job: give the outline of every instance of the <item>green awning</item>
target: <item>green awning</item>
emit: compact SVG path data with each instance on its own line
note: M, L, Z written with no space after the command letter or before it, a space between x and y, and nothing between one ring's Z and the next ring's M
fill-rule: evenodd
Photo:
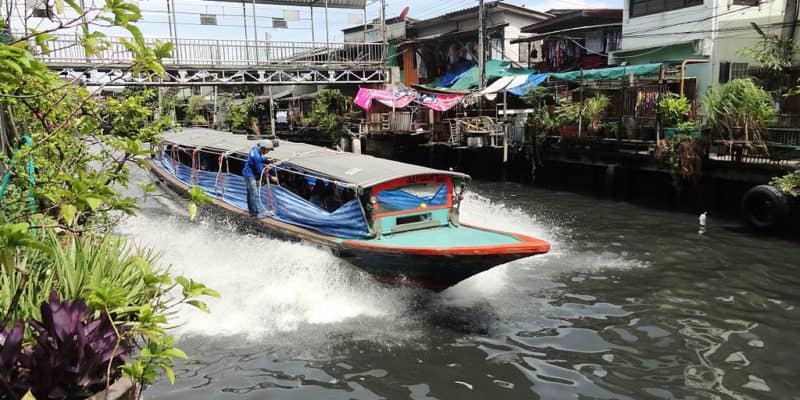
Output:
M398 46L395 44L389 44L388 47L387 66L392 67L398 67L399 65L398 59L399 51Z
M485 76L487 83L495 79L502 77L535 73L536 71L531 69L515 68L511 67L511 63L506 61L496 60L487 60L485 66ZM470 91L468 90L479 86L479 74L478 67L476 66L469 70L452 85L449 89L450 91L463 92Z
M630 65L620 67L616 67L559 73L551 73L549 78L567 81L576 82L583 80L608 80L621 79L631 75L638 76L655 75L659 74L663 64L661 63L646 64Z

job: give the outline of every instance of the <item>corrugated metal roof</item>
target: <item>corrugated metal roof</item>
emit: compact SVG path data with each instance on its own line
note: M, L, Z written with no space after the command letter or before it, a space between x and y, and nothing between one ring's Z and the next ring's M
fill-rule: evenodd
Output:
M335 180L360 186L365 188L396 179L415 175L442 174L464 179L469 179L468 175L456 172L439 170L369 156L337 151L307 144L281 141L279 146L269 153L269 157L330 178ZM248 140L246 136L204 128L184 128L178 132L169 132L164 135L164 141L184 147L213 149L222 152L238 153L241 157L246 155L258 140Z
M296 6L301 7L325 7L326 4L326 0L255 0L255 4L270 5ZM329 8L352 9L363 9L366 5L366 0L327 0L327 5ZM242 0L205 0L208 1L242 3ZM246 3L252 3L253 0L246 0Z

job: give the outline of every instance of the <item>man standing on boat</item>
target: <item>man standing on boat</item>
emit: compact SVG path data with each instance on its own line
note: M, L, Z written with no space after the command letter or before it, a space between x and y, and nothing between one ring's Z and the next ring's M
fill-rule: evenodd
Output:
M257 183L261 178L264 171L264 163L267 159L267 153L275 148L271 141L263 141L256 144L250 151L244 166L242 174L245 180L247 191L247 198L248 210L251 217L258 217L260 213L260 204L259 193Z

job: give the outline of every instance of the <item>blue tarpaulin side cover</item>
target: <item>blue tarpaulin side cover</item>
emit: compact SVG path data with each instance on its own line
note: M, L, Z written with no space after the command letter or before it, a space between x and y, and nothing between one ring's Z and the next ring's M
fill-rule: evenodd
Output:
M328 235L349 239L370 237L369 230L357 199L349 201L333 212L329 212L278 185L263 185L260 194L262 210L260 214L265 215L269 210L274 213L274 218L283 222L313 230ZM165 155L157 159L162 168L187 185L198 185L211 197L218 199L247 212L247 190L242 176L228 173L220 173L209 171L194 171L195 179L192 179L192 169L180 163L174 163L170 157Z
M422 202L429 206L438 206L447 204L447 185L442 185L434 195L421 197L405 191L401 189L389 190L385 190L378 193L378 201L382 209L385 207L394 210L404 210L415 209L419 207Z
M549 73L541 73L539 74L533 74L529 75L527 80L524 84L508 89L508 93L509 92L517 96L521 96L527 93L529 90L541 85L549 77Z

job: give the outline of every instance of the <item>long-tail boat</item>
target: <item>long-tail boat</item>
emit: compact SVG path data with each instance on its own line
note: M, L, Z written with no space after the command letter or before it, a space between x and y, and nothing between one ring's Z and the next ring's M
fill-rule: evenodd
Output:
M470 225L459 221L459 206L471 177L458 172L439 170L369 156L350 153L304 144L281 141L267 156L259 183L260 215L253 221L271 234L290 239L306 241L329 248L335 255L367 271L381 281L417 285L440 291L474 275L513 260L548 252L550 245L546 242L529 236ZM149 163L158 180L183 195L197 185L210 197L213 204L233 214L248 216L246 187L242 172L247 155L258 142L246 136L202 128L185 128L164 135Z

